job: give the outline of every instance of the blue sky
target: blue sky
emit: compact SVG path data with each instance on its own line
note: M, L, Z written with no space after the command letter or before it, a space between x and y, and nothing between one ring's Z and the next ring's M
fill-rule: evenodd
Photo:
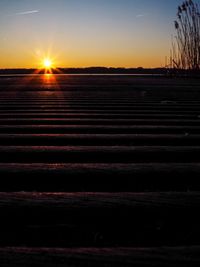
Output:
M133 67L137 66L152 67L159 66L164 63L165 56L169 54L171 36L174 32L173 22L176 18L177 7L183 1L175 0L55 0L0 0L0 54L1 56L0 67L36 67L39 61L39 57L45 56L47 54L56 60L59 66L73 67L96 66L116 66Z

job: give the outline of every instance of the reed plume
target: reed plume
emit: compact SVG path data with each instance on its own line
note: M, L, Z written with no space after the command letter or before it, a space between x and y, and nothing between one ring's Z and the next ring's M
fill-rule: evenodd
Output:
M181 70L200 71L200 10L199 5L192 0L182 2L184 3L178 7L177 19L174 23L176 32L176 36L173 38L171 56L171 68Z

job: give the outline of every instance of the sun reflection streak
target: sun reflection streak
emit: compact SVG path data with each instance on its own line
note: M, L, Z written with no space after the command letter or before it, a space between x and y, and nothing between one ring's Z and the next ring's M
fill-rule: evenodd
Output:
M51 85L55 84L56 80L56 78L54 74L50 73L44 73L46 74L42 75L42 79L43 83L48 84L53 84Z
M43 89L46 89L48 91L56 91L61 93L62 95L60 88L58 79L56 74L50 73L46 73L42 75L41 76L41 81Z

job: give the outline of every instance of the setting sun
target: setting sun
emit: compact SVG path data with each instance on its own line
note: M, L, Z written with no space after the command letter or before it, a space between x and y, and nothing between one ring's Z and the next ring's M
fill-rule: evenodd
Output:
M53 57L50 52L45 52L47 53L41 53L41 55L39 55L38 60L38 67L36 71L36 73L40 73L51 74L56 72L56 73L60 71L56 68L56 66L58 63L55 56Z
M52 67L52 61L49 59L44 59L43 66L44 64L44 67L48 69Z

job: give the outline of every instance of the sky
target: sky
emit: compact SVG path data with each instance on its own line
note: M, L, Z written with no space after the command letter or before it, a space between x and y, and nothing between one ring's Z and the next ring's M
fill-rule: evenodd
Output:
M183 2L180 0L0 0L0 68L38 68L41 64L42 59L47 57L53 60L55 67L84 67L95 66L118 67L160 67L165 65L165 57L169 55L171 43L171 36L175 33L174 26L178 5Z

